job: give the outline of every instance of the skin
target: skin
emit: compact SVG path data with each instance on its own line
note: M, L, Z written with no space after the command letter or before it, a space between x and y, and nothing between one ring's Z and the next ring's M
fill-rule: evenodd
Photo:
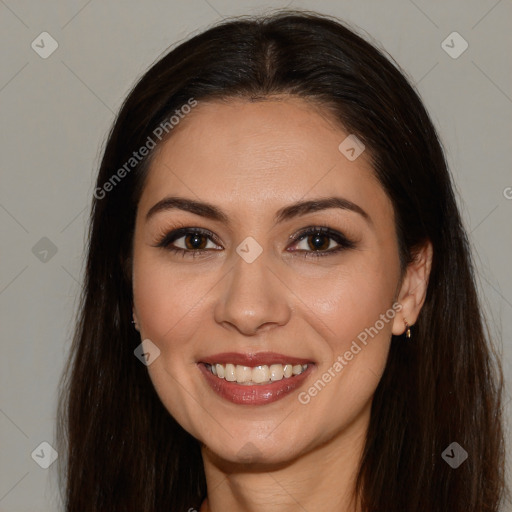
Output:
M186 430L201 442L209 493L200 511L237 511L360 510L353 496L354 481L368 425L373 395L385 368L391 336L403 334L406 322L414 325L424 301L432 254L430 242L418 253L418 257L401 277L392 204L373 174L366 151L350 162L337 147L349 135L320 108L295 97L274 97L259 101L200 102L155 153L138 207L133 249L134 320L143 340L149 338L162 352L147 369L164 406ZM314 360L314 370L299 390L278 401L260 406L236 405L214 394L196 364L207 355L230 351L246 353L272 351ZM312 386L352 344L358 334L374 324L397 301L403 308L363 347L345 367L307 404L300 403L296 395ZM192 259L155 246L160 236L179 226L210 230L222 243L200 238L210 251ZM314 240L290 241L288 237L309 226L326 225L353 240L357 246L316 259L288 249L315 252ZM344 197L367 211L370 222L354 211L330 208L274 224L275 211L294 202L333 195ZM157 202L170 195L208 202L225 211L230 223L226 224L177 209L162 211L145 220L147 212ZM253 237L264 250L256 260L248 264L235 250L247 236ZM319 241L331 250L339 244L327 236ZM179 248L187 247L183 237L172 242Z

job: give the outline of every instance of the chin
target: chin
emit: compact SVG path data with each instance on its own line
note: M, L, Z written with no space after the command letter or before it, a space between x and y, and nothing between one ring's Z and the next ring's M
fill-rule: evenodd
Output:
M308 447L314 443L305 443L304 435L295 436L288 431L283 431L280 436L275 432L268 435L251 435L246 428L245 433L239 436L235 435L231 436L226 432L221 436L208 436L202 441L204 448L218 464L250 464L254 466L268 466L285 465L298 457L307 451Z

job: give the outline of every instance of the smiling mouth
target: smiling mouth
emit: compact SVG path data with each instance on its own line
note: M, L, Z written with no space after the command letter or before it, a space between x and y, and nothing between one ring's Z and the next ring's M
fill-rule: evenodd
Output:
M282 399L301 387L304 383L315 371L316 363L309 359L271 352L248 353L232 352L225 352L206 356L197 362L197 366L209 387L221 398L237 405L255 405L262 406Z
M264 385L283 380L291 379L301 374L307 370L309 364L282 364L260 365L252 367L241 365L236 365L231 363L223 364L218 363L214 364L205 363L205 366L208 371L219 379L243 385L251 386L256 385Z

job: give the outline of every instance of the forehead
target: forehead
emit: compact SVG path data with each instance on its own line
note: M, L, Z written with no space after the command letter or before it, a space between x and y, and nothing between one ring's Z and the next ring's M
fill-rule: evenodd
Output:
M371 167L369 156L364 152L352 162L337 148L350 135L325 109L299 98L285 97L253 102L239 99L220 102L201 102L184 118L158 150L151 164L139 206L147 211L153 203L168 195L179 195L224 205L226 210L243 208L249 214L261 213L261 205L279 207L302 199L339 194L354 202L389 210L391 206Z

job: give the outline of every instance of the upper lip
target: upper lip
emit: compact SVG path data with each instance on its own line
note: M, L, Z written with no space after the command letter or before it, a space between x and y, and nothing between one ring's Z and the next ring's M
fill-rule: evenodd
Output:
M276 364L291 364L295 365L312 363L311 359L300 358L272 352L246 353L225 352L205 357L200 362L208 364L225 364L232 363L232 364L252 367L256 366Z

